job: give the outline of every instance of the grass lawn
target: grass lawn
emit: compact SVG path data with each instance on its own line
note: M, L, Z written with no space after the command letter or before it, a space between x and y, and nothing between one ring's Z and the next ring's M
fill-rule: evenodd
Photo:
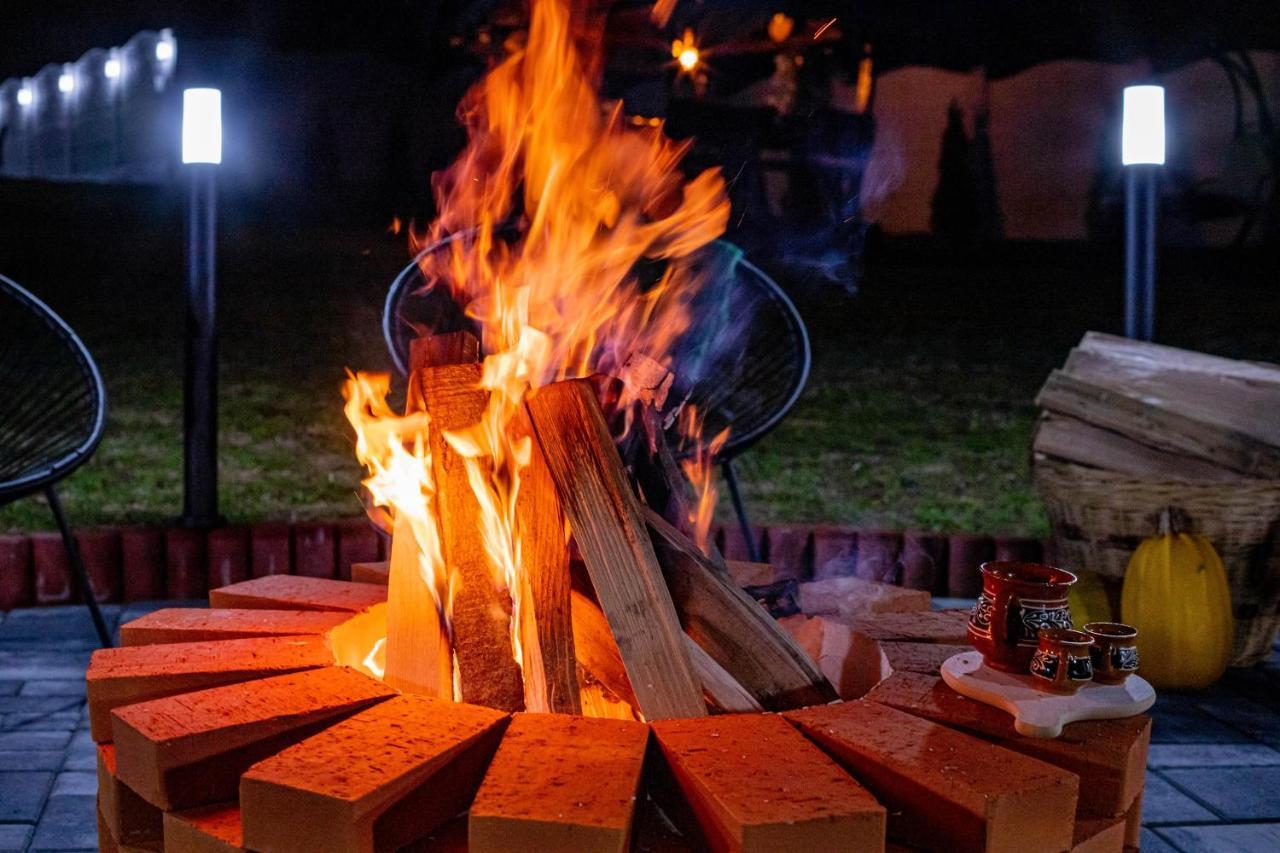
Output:
M863 288L855 298L773 269L798 302L810 326L816 356L810 384L790 418L740 460L739 472L754 516L762 521L823 521L875 526L1040 534L1047 526L1029 477L1028 454L1035 390L1086 328L1115 329L1120 311L1118 258L1101 250L1022 247L985 262L960 262L906 242L874 251ZM377 320L386 286L407 257L400 241L374 231L250 232L230 225L223 230L221 269L221 488L223 513L232 521L331 517L357 514L359 478L339 394L344 368L388 369ZM171 199L154 197L137 217L70 236L52 226L0 236L0 269L41 295L79 330L98 359L108 386L110 412L107 434L94 459L60 487L74 523L166 522L181 511L181 381L182 335L180 212ZM1280 359L1280 342L1269 322L1280 300L1268 274L1213 257L1192 257L1167 265L1162 325L1164 340L1232 356ZM0 530L49 529L48 508L30 498L0 509Z

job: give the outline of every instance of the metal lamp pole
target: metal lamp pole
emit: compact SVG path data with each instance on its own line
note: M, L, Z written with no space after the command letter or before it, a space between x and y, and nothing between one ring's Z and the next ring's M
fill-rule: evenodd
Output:
M1156 302L1157 217L1160 173L1165 162L1164 88L1152 85L1125 87L1122 132L1122 162L1125 168L1125 336L1150 341L1154 339Z
M196 88L183 91L183 159L188 181L186 248L186 352L184 386L184 505L181 523L189 527L213 527L219 522L217 490L217 390L216 283L216 178L221 159L221 93L218 89Z

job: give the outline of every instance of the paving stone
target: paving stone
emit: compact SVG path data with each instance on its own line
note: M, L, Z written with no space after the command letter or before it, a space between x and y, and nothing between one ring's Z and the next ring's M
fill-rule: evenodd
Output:
M65 756L61 750L0 750L0 772L7 771L57 771L64 767Z
M71 741L65 753L65 761L61 769L68 770L77 770L96 771L97 765L97 747L88 730L84 729L76 732Z
M1280 745L1280 713L1243 697L1236 696L1229 699L1222 699L1197 703L1198 709L1205 714L1240 731L1253 738L1272 745Z
M0 681L0 696L12 696L17 695L24 686L24 682L20 681Z
M69 679L84 678L92 649L65 651L46 651L41 643L32 642L29 648L0 648L0 680L13 680L24 681L40 679Z
M1158 834L1184 853L1273 853L1280 848L1280 823L1247 824L1161 828ZM1145 832L1141 848L1144 853L1160 853L1164 849L1175 849L1148 846Z
M1157 830L1142 828L1140 835L1140 850L1144 853L1179 853L1178 849L1162 837Z
M35 713L9 714L4 716L0 726L3 730L24 731L74 731L80 723L80 712L76 711L47 714Z
M24 697L42 697L49 696L84 697L86 690L85 681L83 677L78 679L66 680L37 680L25 682L19 693Z
M1192 743L1210 744L1248 743L1252 740L1240 731L1206 714L1190 702L1180 702L1161 696L1151 712L1154 721L1151 739L1151 744L1172 743Z
M14 771L0 773L0 822L14 822L18 821L33 822L39 817L46 798L53 781L54 774L50 772L35 772Z
M1164 770L1163 775L1180 788L1206 804L1224 817L1234 820L1280 820L1280 767L1197 768Z
M1142 818L1144 825L1218 821L1218 816L1179 790L1155 772L1148 772L1144 793Z
M1258 744L1161 744L1150 747L1147 765L1152 768L1205 767L1236 767L1280 765L1280 751L1269 746Z
M95 797L90 795L64 795L50 798L36 827L30 850L36 851L98 850L98 836Z
M0 697L0 714L47 714L72 711L79 712L82 700L74 696L20 696Z
M71 738L71 732L40 731L30 732L11 732L5 731L0 733L0 751L17 750L64 750Z
M66 606L29 608L15 611L0 626L0 648L12 648L38 642L41 649L94 649L100 645L90 613L84 606ZM108 627L113 629L120 612L119 605L105 605L101 608Z
M55 778L54 785L50 796L54 797L74 795L85 795L96 796L97 790L97 777L96 768L93 772L77 771L65 771L58 774Z
M22 824L0 824L0 851L7 853L11 851L25 851L33 829L30 825Z

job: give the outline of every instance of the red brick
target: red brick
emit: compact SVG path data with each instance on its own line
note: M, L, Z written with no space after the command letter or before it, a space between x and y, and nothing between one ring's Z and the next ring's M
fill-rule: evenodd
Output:
M328 851L333 853L396 849L425 836L468 807L500 738L507 716L492 709L421 696L402 695L362 711L252 766L240 780L240 799L246 847L273 853Z
M97 602L116 602L122 599L122 583L120 537L118 531L111 529L77 531L75 535L78 547L90 585Z
M93 653L86 677L90 723L93 739L100 742L112 740L110 710L120 706L203 688L332 665L335 658L323 637L289 636L285 637L174 644L161 646L125 647L98 650Z
M1125 845L1125 823L1124 819L1106 818L1090 818L1076 820L1072 847L1070 853L1122 853Z
M741 587L764 585L773 583L775 579L773 567L769 563L744 561L729 559L726 564L730 574L736 584Z
M648 727L638 722L553 714L518 714L508 728L470 808L470 853L500 853L538 850L591 851L628 850L649 733Z
M340 580L351 580L352 564L374 562L381 560L379 535L367 519L355 519L341 522L335 525L337 537L337 575Z
M750 561L752 558L749 551L747 541L739 524L731 524L723 527L721 551L724 558L742 561ZM758 557L763 554L763 544L764 532L762 528L752 527L751 532L756 544Z
M884 641L877 644L889 672L911 672L938 676L941 664L952 656L973 650L972 646L968 645L937 643L899 642Z
M1058 768L892 708L863 700L787 712L783 715L850 770L889 810L889 837L908 844L946 850L1032 853L1061 851L1071 846L1079 778Z
M857 539L857 559L856 576L863 579L888 584L896 584L900 582L901 574L900 556L902 547L902 538L900 533L892 531L874 530L860 530Z
M793 579L804 579L811 576L812 554L812 542L811 531L807 526L791 525L775 525L767 528L765 535L766 543L765 558L774 568L776 580Z
M1053 739L1025 737L1016 733L1010 716L1003 711L959 695L938 678L922 674L899 672L882 682L867 695L867 699L986 739L1003 747L1058 766L1081 777L1079 808L1081 815L1095 817L1117 817L1123 815L1138 799L1143 787L1151 727L1150 718L1144 715L1124 719L1084 721L1066 725L1060 737Z
M776 715L746 714L658 721L651 725L665 763L688 808L677 810L676 817L712 851L832 851L882 849L885 835L885 810L869 792Z
M203 598L207 592L206 533L201 530L174 528L167 531L165 537L166 569L166 596L171 599L194 599Z
M30 539L24 535L2 534L0 538L0 611L28 606L33 602L34 582Z
M283 609L358 612L386 601L387 589L374 585L297 576L274 575L254 579L211 591L209 595L210 606L217 608Z
M813 578L819 580L834 577L855 575L857 562L857 533L851 529L835 527L817 527L813 533Z
M1038 539L1022 537L997 537L994 541L994 560L1005 561L1041 562L1043 558L1042 542Z
M300 576L330 579L335 578L337 571L337 546L332 525L316 523L300 523L293 526L294 573Z
M389 585L389 561L352 563L350 567L351 582L377 584L385 587Z
M929 591L941 595L946 595L946 570L947 538L940 534L924 532L907 532L903 537L901 582L904 587Z
M884 670L875 642L854 633L848 625L822 616L808 617L801 613L778 620L816 664L842 699L858 699L889 673Z
M798 584L798 603L802 611L808 615L822 615L849 621L873 613L895 613L929 611L932 597L925 591L905 589L894 585L852 577L838 577Z
M152 528L128 528L120 531L123 584L123 598L125 602L162 599L164 595L165 560L164 537L162 531Z
M226 803L185 811L164 813L163 821L166 850L184 853L247 853L243 840L239 805L234 803Z
M994 558L994 545L990 537L959 534L950 537L948 543L947 592L950 597L975 598L982 587L981 576L977 568L983 563Z
M151 612L120 627L121 646L136 646L230 640L257 637L300 635L323 635L336 626L352 618L350 613L334 611L316 611L237 609L168 608Z
M35 584L35 603L39 605L65 604L78 600L71 578L65 548L61 536L56 533L35 533L30 536Z
M163 843L162 811L143 799L118 779L114 746L110 744L99 744L97 750L98 809L113 839L117 844L143 847L158 850Z
M236 798L241 775L251 766L365 708L394 696L395 692L380 682L345 667L327 667L244 683L221 686L116 708L112 713L119 778L150 803L169 811L225 802ZM336 761L335 772L343 772L343 763Z
M855 631L873 640L897 642L928 642L961 645L968 644L967 631L968 611L963 609L898 613L879 613L856 618L851 624Z
M249 579L249 542L248 531L245 527L231 526L214 529L210 531L207 538L207 586L212 589Z
M250 529L251 549L251 573L254 578L277 575L288 575L293 571L291 530L288 525L271 523L254 524Z

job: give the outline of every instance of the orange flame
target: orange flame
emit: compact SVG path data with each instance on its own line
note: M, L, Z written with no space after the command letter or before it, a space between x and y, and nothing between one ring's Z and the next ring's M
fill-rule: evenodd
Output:
M693 531L695 544L706 554L708 548L709 536L719 493L713 479L713 464L716 456L726 443L730 432L728 427L724 428L708 443L702 441L704 415L692 404L681 410L678 424L681 437L681 448L691 448L691 454L681 461L681 468L692 485L695 493L695 502L688 512L688 521Z

